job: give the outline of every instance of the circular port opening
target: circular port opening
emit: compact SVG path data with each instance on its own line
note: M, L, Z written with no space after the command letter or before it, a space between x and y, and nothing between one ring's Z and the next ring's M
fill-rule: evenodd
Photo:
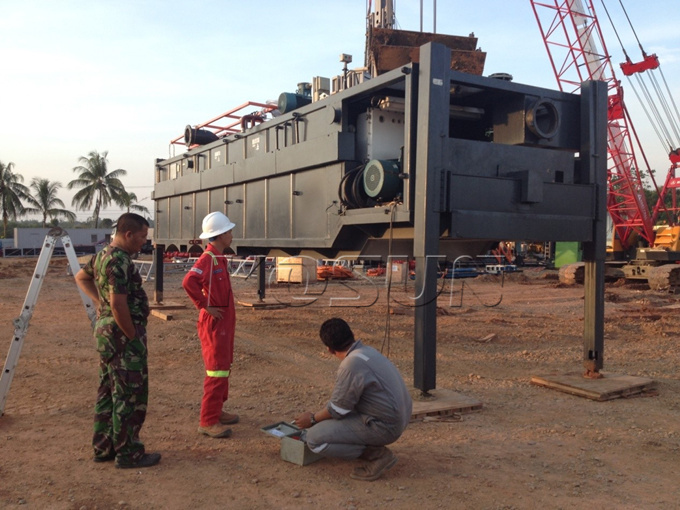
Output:
M528 111L526 117L526 123L529 130L537 136L544 139L549 139L555 136L559 127L560 121L557 109L552 101L544 99L539 99Z

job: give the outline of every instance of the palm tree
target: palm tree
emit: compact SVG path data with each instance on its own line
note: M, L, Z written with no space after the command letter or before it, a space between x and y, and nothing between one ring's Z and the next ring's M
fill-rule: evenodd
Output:
M100 210L109 206L112 202L118 203L125 190L120 178L128 173L123 168L108 172L108 150L100 154L96 151L91 151L87 157L82 156L79 160L81 165L74 167L73 171L79 173L78 178L71 181L67 184L67 189L83 188L73 196L72 204L82 210L91 208L94 203L93 219L95 228L98 228Z
M53 219L62 216L68 221L75 221L76 215L71 211L63 209L65 206L62 200L57 197L57 192L62 186L60 182L54 181L50 181L44 178L33 178L30 186L35 191L35 195L28 200L31 205L36 206L31 208L26 208L26 212L34 212L42 214L42 225L44 229L47 224L47 218Z
M3 228L3 237L6 238L8 221L22 215L27 211L20 200L28 200L30 197L29 189L22 183L24 179L22 175L13 173L14 163L10 162L6 165L0 162L0 208L2 212Z
M144 213L149 215L149 209L146 207L137 203L138 202L138 198L134 192L130 193L123 191L120 198L117 202L120 206L126 209L126 212L135 211Z

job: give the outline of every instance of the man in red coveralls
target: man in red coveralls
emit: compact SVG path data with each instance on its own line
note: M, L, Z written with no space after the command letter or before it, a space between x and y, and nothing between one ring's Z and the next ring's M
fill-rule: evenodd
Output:
M186 292L200 312L197 326L206 372L198 432L214 438L229 438L232 432L228 425L238 423L239 416L222 410L223 404L228 399L229 379L233 355L235 328L235 315L234 302L226 259L222 254L231 244L233 237L231 230L236 226L222 212L212 212L203 219L201 239L208 239L209 243L204 252L185 277L182 284Z

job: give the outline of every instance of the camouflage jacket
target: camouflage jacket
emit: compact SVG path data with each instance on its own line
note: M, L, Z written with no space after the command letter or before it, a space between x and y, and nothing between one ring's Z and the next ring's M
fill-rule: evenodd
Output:
M128 305L133 322L139 324L146 324L146 320L149 314L149 307L147 295L142 286L142 279L134 263L127 252L119 248L109 245L97 254L93 256L83 269L88 274L93 277L100 297L100 304L98 312L98 320L112 320L113 316L110 300L110 293L127 295Z

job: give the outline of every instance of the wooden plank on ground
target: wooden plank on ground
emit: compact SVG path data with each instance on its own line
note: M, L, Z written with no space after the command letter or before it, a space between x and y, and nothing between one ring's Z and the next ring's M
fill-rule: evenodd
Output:
M160 303L152 302L148 303L151 310L158 309L158 310L163 309L167 310L174 309L185 309L186 305L179 303L177 303L166 301Z
M436 389L429 392L431 396L423 398L419 395L415 396L413 400L412 420L422 419L427 416L444 416L451 415L455 413L468 413L474 411L481 410L483 406L481 402L474 398L446 389Z
M532 377L530 383L598 401L603 401L651 392L655 390L656 382L648 378L602 372L603 377L598 379L585 378L581 373L552 374Z
M152 309L150 313L151 313L151 315L161 319L164 320L168 321L173 319L173 315L171 314L165 313L158 310L154 310Z
M279 303L252 302L239 301L236 303L242 306L257 309L278 309L285 308L286 305Z

